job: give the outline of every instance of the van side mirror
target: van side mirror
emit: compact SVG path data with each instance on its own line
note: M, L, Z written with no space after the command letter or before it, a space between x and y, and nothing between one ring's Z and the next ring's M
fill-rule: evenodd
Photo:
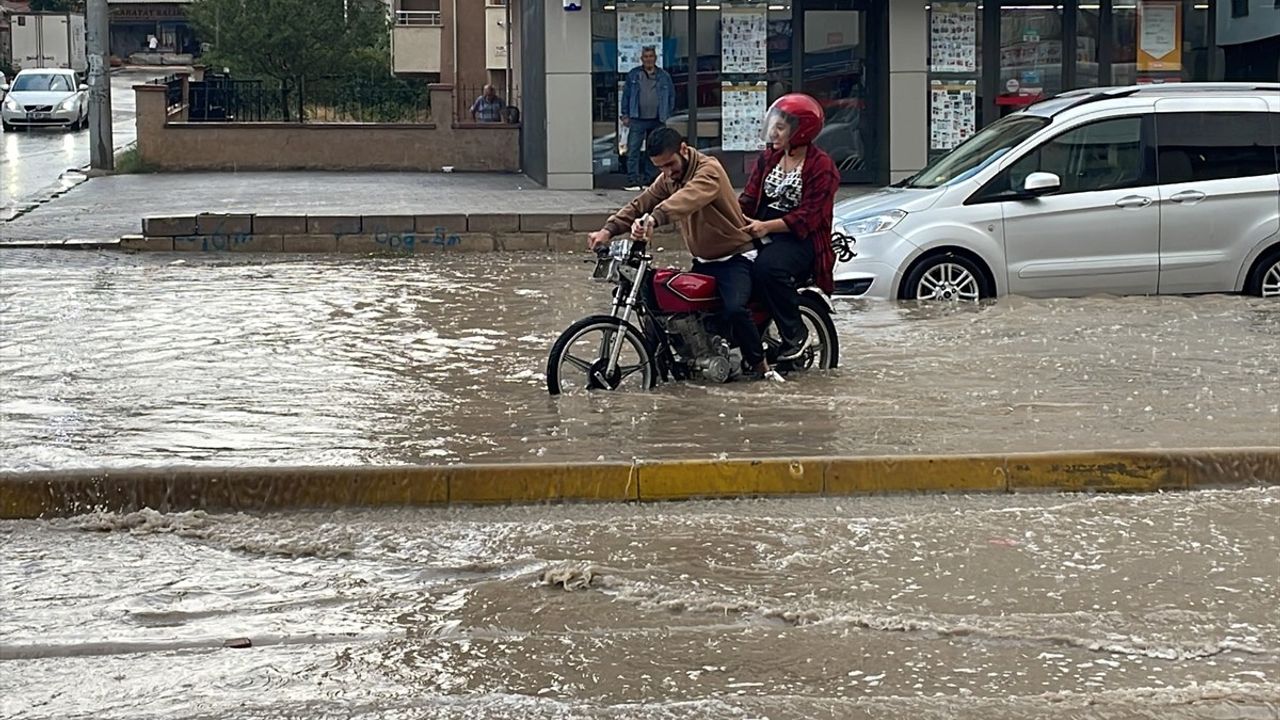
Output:
M1038 197L1056 192L1061 189L1061 180L1059 176L1053 173L1041 172L1035 172L1028 175L1024 183L1024 190L1027 195L1034 197Z

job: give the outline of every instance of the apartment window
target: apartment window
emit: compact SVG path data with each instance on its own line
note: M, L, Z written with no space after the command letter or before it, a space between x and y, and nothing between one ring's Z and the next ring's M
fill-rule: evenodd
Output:
M1231 9L1232 17L1235 18L1245 17L1249 15L1249 6L1250 0L1231 0Z

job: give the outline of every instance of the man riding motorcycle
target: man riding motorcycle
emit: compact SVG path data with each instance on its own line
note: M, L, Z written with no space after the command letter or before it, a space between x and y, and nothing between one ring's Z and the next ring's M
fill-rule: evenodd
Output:
M687 146L680 134L672 128L661 127L647 137L648 155L661 174L646 190L609 218L602 229L587 236L590 249L607 245L612 238L629 230L638 237L648 237L656 226L674 222L694 259L693 272L714 277L723 307L721 318L742 353L744 369L755 376L780 381L782 377L770 369L764 354L762 340L748 307L752 290L752 264L757 252L749 235L743 230L747 223L726 172L716 159Z

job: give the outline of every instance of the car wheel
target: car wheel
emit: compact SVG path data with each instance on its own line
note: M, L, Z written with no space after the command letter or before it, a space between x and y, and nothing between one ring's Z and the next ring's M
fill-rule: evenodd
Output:
M973 302L995 295L986 274L978 264L969 258L953 252L946 252L926 258L918 262L908 274L899 293L900 299L909 300L960 301Z
M11 125L6 122L0 122L0 127L6 132L13 132L17 129L12 125Z
M1280 247L1276 247L1265 255L1255 266L1246 284L1245 291L1249 294L1266 298L1275 298L1280 299Z

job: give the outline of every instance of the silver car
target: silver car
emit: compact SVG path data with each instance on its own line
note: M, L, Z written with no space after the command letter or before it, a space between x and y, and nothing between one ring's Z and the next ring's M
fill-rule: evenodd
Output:
M1237 292L1280 298L1280 84L1184 84L1078 90L1050 99L997 121L911 178L880 192L839 203L834 218L837 294L894 299L973 300L1012 293L1031 296L1074 296L1092 294L1177 294Z
M0 105L0 121L6 131L20 127L59 126L77 130L88 126L87 85L79 84L75 72L67 69L34 69L20 71L14 78L11 84L4 87L6 94Z

